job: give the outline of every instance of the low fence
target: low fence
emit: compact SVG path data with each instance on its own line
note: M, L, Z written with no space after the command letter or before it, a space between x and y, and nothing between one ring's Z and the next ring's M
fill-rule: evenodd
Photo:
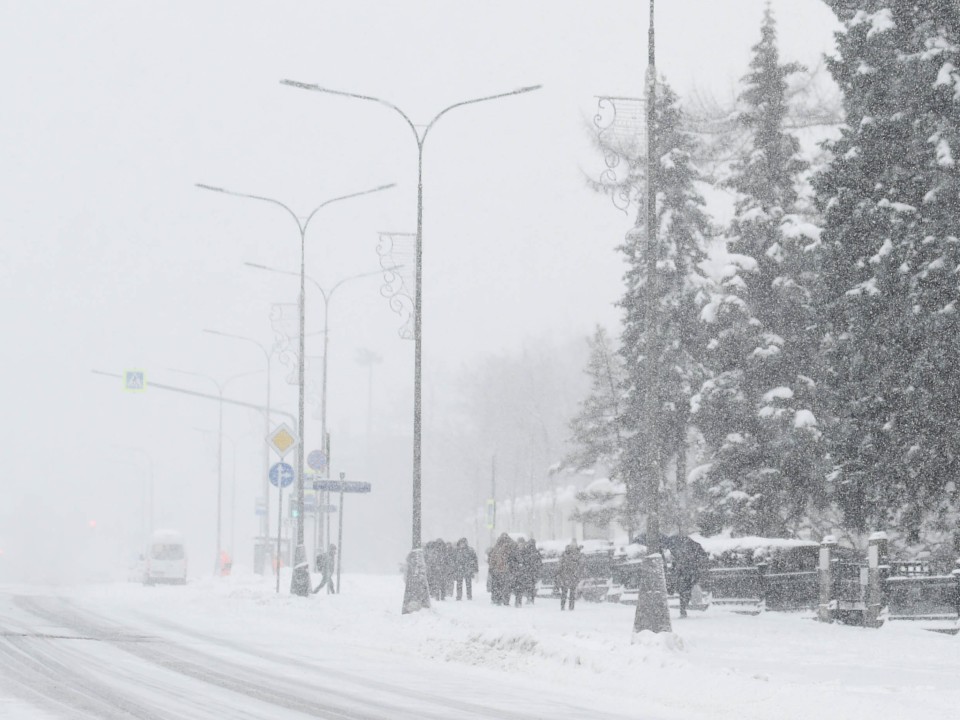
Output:
M942 632L960 633L960 559L957 569L949 573L935 574L928 561L889 562L887 558L887 540L881 532L871 537L866 558L858 557L853 551L841 548L829 536L818 546L814 544L788 548L764 558L768 562L704 568L700 575L699 585L709 599L694 609L705 609L709 603L755 614L763 611L814 611L819 620L878 627L886 621L915 620ZM593 558L582 590L588 598L635 604L638 586L640 559L635 557L610 557L606 555ZM541 581L544 591L551 590L555 563L545 558ZM676 584L671 565L667 562L665 569L668 593L674 593ZM587 584L596 592L587 593Z
M761 608L765 598L762 566L756 566L708 568L700 577L700 583L703 590L711 595L713 603L721 605L731 605Z
M888 577L885 581L888 620L896 620L955 622L960 620L960 569L949 575Z
M712 604L737 607L746 612L816 610L818 619L827 622L837 621L877 628L885 621L915 620L923 622L926 628L943 632L960 633L960 559L954 572L935 574L926 560L887 562L887 539L882 532L871 537L866 559L861 560L850 551L838 548L835 541L828 536L820 546L796 548L767 563L729 567L710 567L701 576L701 585L711 596Z

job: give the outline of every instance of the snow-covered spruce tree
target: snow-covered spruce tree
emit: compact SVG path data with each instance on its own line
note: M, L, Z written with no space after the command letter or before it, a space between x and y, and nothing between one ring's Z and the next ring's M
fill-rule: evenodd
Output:
M588 395L580 404L579 412L570 423L572 452L564 461L565 465L578 469L590 469L601 468L610 473L615 482L621 447L621 396L625 379L623 360L614 347L605 329L598 325L592 336L587 339L590 353L585 372L589 378L591 387ZM613 484L600 487L592 487L577 493L578 507L572 516L573 520L604 528L614 519L623 522L628 531L633 531L635 523L623 515L623 493L615 491Z
M587 339L590 353L586 370L591 385L589 395L581 402L579 411L570 424L571 440L574 450L564 463L577 469L590 468L599 464L612 468L618 463L621 446L620 425L624 372L622 359L613 346L605 329L598 325L592 337Z
M711 450L711 467L699 483L700 521L704 531L715 532L726 526L738 532L777 536L788 533L793 522L800 519L811 501L822 503L821 433L817 426L814 369L817 346L812 290L817 231L798 217L798 177L805 169L796 138L785 131L787 77L803 69L800 65L780 62L774 17L768 6L740 98L739 122L749 133L749 141L734 162L727 185L736 192L735 215L727 231L731 271L701 315L710 334L708 363L713 375L703 385L697 400L697 422Z
M620 432L622 449L618 474L627 487L624 526L633 527L646 499L642 493L656 453L663 468L671 458L680 458L678 483L685 483L686 438L690 420L690 399L703 380L699 353L703 345L699 320L700 294L706 281L698 264L703 260L705 244L712 231L703 198L696 185L700 175L689 159L695 142L683 128L681 110L673 90L661 79L656 95L656 139L659 162L657 181L658 273L657 281L658 299L655 356L649 352L652 339L647 314L648 302L646 220L646 206L642 203L637 222L622 248L629 266L625 275L626 292L620 303L625 313L620 349L626 373L622 396ZM644 399L652 378L660 417L653 428L645 424Z
M886 524L917 540L926 521L955 527L960 456L960 329L957 272L960 262L960 186L956 154L960 149L960 6L953 0L826 0L845 27L837 34L838 54L829 67L845 96L846 123L841 137L830 145L834 161L816 181L817 201L824 215L824 259L822 293L828 395L837 423L830 435L836 493L848 526L862 532Z

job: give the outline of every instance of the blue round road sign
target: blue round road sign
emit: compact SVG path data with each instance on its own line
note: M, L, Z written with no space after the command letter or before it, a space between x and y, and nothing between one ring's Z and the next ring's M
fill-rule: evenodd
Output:
M269 471L269 479L272 485L277 486L281 488L285 488L292 484L295 476L293 467L286 463L280 462L274 464Z
M325 453L320 450L314 450L308 454L307 463L310 468L317 471L324 469L326 467L327 461Z

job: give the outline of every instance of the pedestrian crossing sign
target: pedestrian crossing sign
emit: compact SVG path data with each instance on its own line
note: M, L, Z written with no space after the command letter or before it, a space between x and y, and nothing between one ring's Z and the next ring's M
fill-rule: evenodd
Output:
M141 370L126 370L123 377L124 383L124 390L131 392L141 392L145 391L146 387L145 373Z

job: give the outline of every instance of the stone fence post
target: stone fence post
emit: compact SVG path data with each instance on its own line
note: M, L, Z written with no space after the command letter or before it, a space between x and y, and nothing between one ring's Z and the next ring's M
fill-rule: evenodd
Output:
M883 589L882 584L882 572L887 563L888 541L887 534L881 531L872 533L869 539L868 552L867 584L865 596L864 623L865 627L878 628L882 625L880 615L882 608Z
M837 547L837 542L833 535L826 535L820 543L818 574L819 584L819 602L817 616L819 622L832 622L832 569L831 565L833 549Z

